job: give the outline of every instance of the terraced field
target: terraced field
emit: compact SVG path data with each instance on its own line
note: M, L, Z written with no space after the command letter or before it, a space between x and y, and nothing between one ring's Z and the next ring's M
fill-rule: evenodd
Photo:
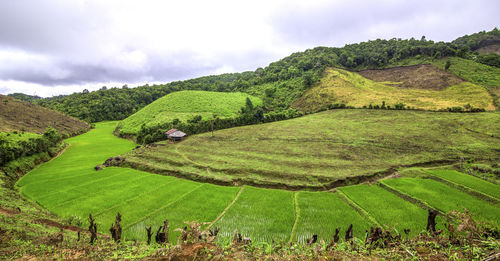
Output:
M425 229L426 211L378 186L359 185L342 187L338 192L313 192L266 189L248 186L221 186L149 173L127 168L109 167L97 172L92 168L111 156L123 153L135 146L132 142L117 138L111 134L116 122L98 123L95 129L87 133L67 140L70 146L61 156L39 167L22 178L17 185L24 194L64 219L71 219L86 228L88 214L92 213L96 218L99 232L106 233L118 211L123 215L122 223L125 239L146 240L145 226L153 226L153 231L167 219L170 223L170 240L175 241L179 233L173 230L183 226L184 221L205 222L205 228L218 226L221 230L221 240L229 240L236 229L256 242L265 241L304 241L313 234L318 234L320 238L328 240L332 238L336 227L341 227L341 239L348 225L353 224L355 237L363 238L370 225L379 224L400 230L410 227L412 236ZM459 209L470 204L478 205L476 209L471 207L472 212L481 214L482 218L495 220L494 214L498 217L498 206L474 197L435 181L414 179L406 190L410 194L423 191L428 194L415 194L419 197L433 194L433 189L444 190L451 196L445 198L446 205L439 205L429 200L429 204L443 210ZM179 167L192 160L176 155L170 158L176 164L163 163L162 167L181 173L185 171L204 170L199 166ZM386 181L399 189L403 189L405 178ZM461 204L463 198L467 198L467 203ZM152 166L163 161L159 158ZM169 146L175 149L168 152L176 153L175 146Z
M209 133L193 136L178 144L159 142L158 146L138 149L126 154L128 166L138 169L196 180L227 184L246 184L266 187L283 188L306 188L322 190L344 184L356 183L375 173L383 173L389 169L403 165L422 164L433 161L457 161L461 157L492 159L500 158L497 149L500 145L500 129L492 126L500 126L500 113L488 113L462 114L412 111L361 110L334 110L285 121L234 128L218 131L213 136Z
M147 126L152 126L159 125L171 122L175 119L185 122L196 116L200 116L205 120L213 117L214 114L220 118L224 118L236 116L242 107L245 107L247 97L251 100L253 105L257 106L262 104L261 99L245 93L235 93L200 91L177 91L169 94L157 100L120 122L118 126L119 132L123 135L134 135L138 133L143 123Z

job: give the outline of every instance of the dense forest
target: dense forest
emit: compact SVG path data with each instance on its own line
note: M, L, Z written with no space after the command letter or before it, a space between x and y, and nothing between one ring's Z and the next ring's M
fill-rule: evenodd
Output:
M225 92L241 91L261 97L264 102L263 108L265 112L287 110L292 102L302 94L307 88L320 79L323 72L327 67L337 67L354 71L366 69L383 68L402 65L421 63L450 56L464 58L492 66L500 67L500 56L496 54L481 54L477 50L482 47L494 44L500 44L500 31L496 28L488 32L483 31L475 34L463 36L449 43L427 40L424 35L419 39L403 39L395 38L388 40L375 39L371 41L347 45L341 48L331 47L319 47L296 53L271 64L264 68L259 68L254 71L213 76L207 76L189 80L173 82L166 84L128 88L126 85L120 88L109 88L103 87L99 90L91 92L84 90L83 92L40 99L39 97L19 94L11 95L17 98L29 101L45 107L51 108L86 121L93 122L124 119L155 100L171 92L183 90L201 90Z

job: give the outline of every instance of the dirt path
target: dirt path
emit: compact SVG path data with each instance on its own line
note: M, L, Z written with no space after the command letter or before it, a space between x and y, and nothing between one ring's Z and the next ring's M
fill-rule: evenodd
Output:
M241 187L239 191L231 203L218 215L214 221L210 223L206 230L209 230L218 220L224 216L227 211L231 208L233 204L237 201L244 189L244 187Z

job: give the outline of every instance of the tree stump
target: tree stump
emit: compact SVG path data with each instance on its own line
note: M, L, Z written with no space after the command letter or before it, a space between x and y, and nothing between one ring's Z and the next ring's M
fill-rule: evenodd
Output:
M122 230L121 225L121 215L118 211L115 222L111 227L110 230L111 235L115 242L119 242L121 239Z
M169 230L168 220L165 220L164 222L164 226L160 226L158 230L157 231L155 238L157 243L161 244L168 243L168 228Z
M335 231L333 242L336 243L340 242L339 241L339 233L341 228L339 227L337 227Z
M97 224L95 222L95 218L92 217L92 214L89 214L89 231L91 235L90 242L90 244L93 244L97 238Z
M436 231L436 223L435 219L438 214L439 213L435 210L429 210L428 213L427 227L427 231L432 232L430 233L435 233Z
M151 229L151 227L146 227L147 235L148 240L147 238L147 244L150 245L151 241L152 234Z
M351 223L347 230L345 236L345 240L346 242L353 238L353 226Z

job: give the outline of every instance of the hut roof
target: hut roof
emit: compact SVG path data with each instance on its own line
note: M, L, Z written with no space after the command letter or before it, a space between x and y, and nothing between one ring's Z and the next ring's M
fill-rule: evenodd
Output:
M179 130L175 129L171 128L173 129L168 130L170 131L165 132L166 135L169 135Z
M181 138L186 136L186 133L182 132L183 131L176 130L176 131L168 135L169 138Z

